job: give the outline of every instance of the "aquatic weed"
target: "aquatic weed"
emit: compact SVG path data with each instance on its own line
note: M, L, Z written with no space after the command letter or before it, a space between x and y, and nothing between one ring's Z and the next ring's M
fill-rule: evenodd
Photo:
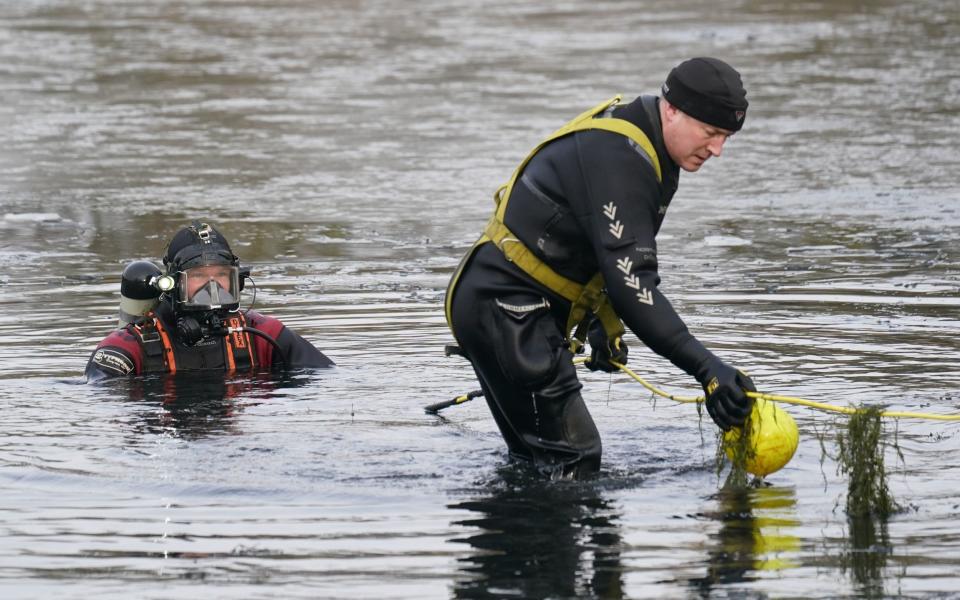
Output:
M849 418L846 429L838 428L836 438L838 449L838 474L848 476L848 490L846 504L847 515L852 518L872 516L884 519L899 509L889 490L884 459L883 443L882 408L874 406L868 407L861 406ZM893 445L902 461L902 454L895 437Z
M725 460L729 459L731 467L723 486L724 490L742 490L756 484L761 478L751 479L747 467L748 462L754 459L756 450L751 443L751 428L753 424L753 419L747 417L738 435L728 442L725 438L723 431L719 432L716 456L716 464L717 476L720 476Z
M700 437L701 445L704 445L705 443L703 424L703 402L696 402L695 405L698 417L698 430Z
M819 462L821 475L823 479L824 491L826 491L828 487L828 481L824 466L825 461L828 456L836 461L836 457L829 456L826 446L827 432L828 427L826 427L822 430L818 428L815 421L811 424L815 436L818 441L821 451Z

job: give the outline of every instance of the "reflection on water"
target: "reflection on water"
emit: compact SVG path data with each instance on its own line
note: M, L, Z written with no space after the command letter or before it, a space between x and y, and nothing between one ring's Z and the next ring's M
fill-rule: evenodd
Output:
M281 390L298 388L311 380L296 374L259 374L248 376L224 378L223 373L199 372L181 372L173 375L153 374L138 378L109 380L95 385L104 386L119 394L126 394L131 401L142 405L137 412L142 419L135 426L135 432L170 435L190 440L211 435L237 433L236 424L238 415L247 408L268 400Z
M565 598L580 597L613 598L632 597L627 583L633 573L648 571L640 557L653 548L653 530L646 535L639 531L639 546L625 542L623 514L615 481L602 477L592 482L544 483L532 469L503 469L474 496L451 505L450 509L469 511L469 516L456 522L468 530L452 540L469 546L470 552L458 560L460 572L454 591L457 598ZM674 581L675 576L693 566L700 574L676 582L683 585L672 592L703 597L735 597L765 578L780 577L804 565L800 521L795 488L765 485L757 488L722 490L707 500L708 508L696 514L697 527L709 532L704 544L697 544L693 565L674 564L674 568L652 573L660 585ZM674 549L681 558L685 535L676 536ZM657 560L670 565L672 558L668 548Z
M514 468L502 469L495 480L486 484L479 497L452 504L450 508L471 511L471 516L456 523L470 528L470 533L454 541L470 545L471 553L459 560L462 573L453 589L456 598L571 598L578 597L625 598L621 557L622 547L618 513L613 503L604 497L604 492L591 483L545 482L535 470L518 465Z
M852 576L858 592L867 598L880 598L885 596L885 570L891 550L888 532L887 518L876 517L849 517L848 522L848 539L849 549L841 556L841 564Z
M708 550L706 573L704 577L691 580L690 584L702 597L709 597L714 589L727 585L752 582L767 572L774 572L798 567L801 541L797 533L800 522L797 515L795 489L763 486L749 489L723 489L717 495L717 510L702 516L719 522L719 528L712 538Z

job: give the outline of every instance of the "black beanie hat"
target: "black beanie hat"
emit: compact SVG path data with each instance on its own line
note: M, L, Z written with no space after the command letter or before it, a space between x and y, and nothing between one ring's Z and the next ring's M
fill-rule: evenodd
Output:
M728 64L716 58L698 57L683 62L670 72L662 88L663 97L674 106L690 116L710 125L732 131L738 131L742 128L748 104L740 74Z
M214 264L237 265L239 261L237 257L233 254L227 241L215 228L204 222L194 221L190 226L180 229L172 238L163 257L163 261L168 273L180 271L196 266Z

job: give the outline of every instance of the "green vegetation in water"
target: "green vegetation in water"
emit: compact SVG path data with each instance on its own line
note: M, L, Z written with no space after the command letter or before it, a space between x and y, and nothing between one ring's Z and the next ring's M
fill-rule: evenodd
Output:
M716 466L717 474L719 478L725 462L729 459L731 467L723 486L724 490L742 490L755 485L759 478L751 479L752 475L747 470L747 463L755 457L755 450L750 443L751 438L750 431L752 419L747 418L737 439L731 443L726 442L722 431L719 432L716 454ZM729 449L732 456L728 456L726 450Z
M846 429L838 428L836 439L838 447L838 474L848 476L848 487L846 510L849 517L856 518L872 516L884 519L899 509L890 492L887 482L887 472L885 467L882 435L883 429L881 418L882 407L861 407L849 418ZM895 440L894 445L902 461L902 454Z
M704 410L703 402L697 402L695 405L698 417L698 430L700 437L701 445L705 444L703 424Z
M857 596L867 598L887 598L884 589L884 574L891 551L887 527L888 516L900 509L889 491L885 463L882 418L882 407L859 407L846 423L834 422L838 454L834 457L827 451L826 442L829 437L826 431L816 431L821 447L821 467L828 456L837 462L837 473L848 477L848 488L846 506L849 533L847 550L839 556L842 569L851 573L857 585ZM896 449L899 460L904 461L894 432L892 447ZM825 487L827 482L824 474Z

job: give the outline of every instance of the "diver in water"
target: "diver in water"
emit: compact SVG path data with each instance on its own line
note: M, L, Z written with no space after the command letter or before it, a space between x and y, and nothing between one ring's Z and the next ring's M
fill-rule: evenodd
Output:
M497 208L480 239L464 257L446 292L446 317L464 355L471 361L490 409L512 455L527 459L565 476L578 476L600 469L601 438L584 402L572 357L588 340L592 351L589 368L614 372L627 358L624 322L644 344L692 376L704 387L709 414L722 429L742 425L752 406L746 391L756 391L751 379L716 356L694 337L658 287L660 281L655 238L678 186L680 171L696 172L709 158L720 155L725 142L743 126L748 103L740 74L728 64L714 58L694 58L680 64L669 73L660 96L643 96L621 105L619 96L590 109L554 133L532 151L495 195Z
M195 222L178 231L170 241L163 259L165 274L151 262L137 261L124 268L121 286L120 327L104 339L92 353L85 370L88 382L110 377L160 372L171 373L208 370L231 372L250 372L280 368L315 368L332 366L333 362L310 343L275 319L251 310L240 311L240 295L250 270L242 268L227 241L215 228L206 223Z

